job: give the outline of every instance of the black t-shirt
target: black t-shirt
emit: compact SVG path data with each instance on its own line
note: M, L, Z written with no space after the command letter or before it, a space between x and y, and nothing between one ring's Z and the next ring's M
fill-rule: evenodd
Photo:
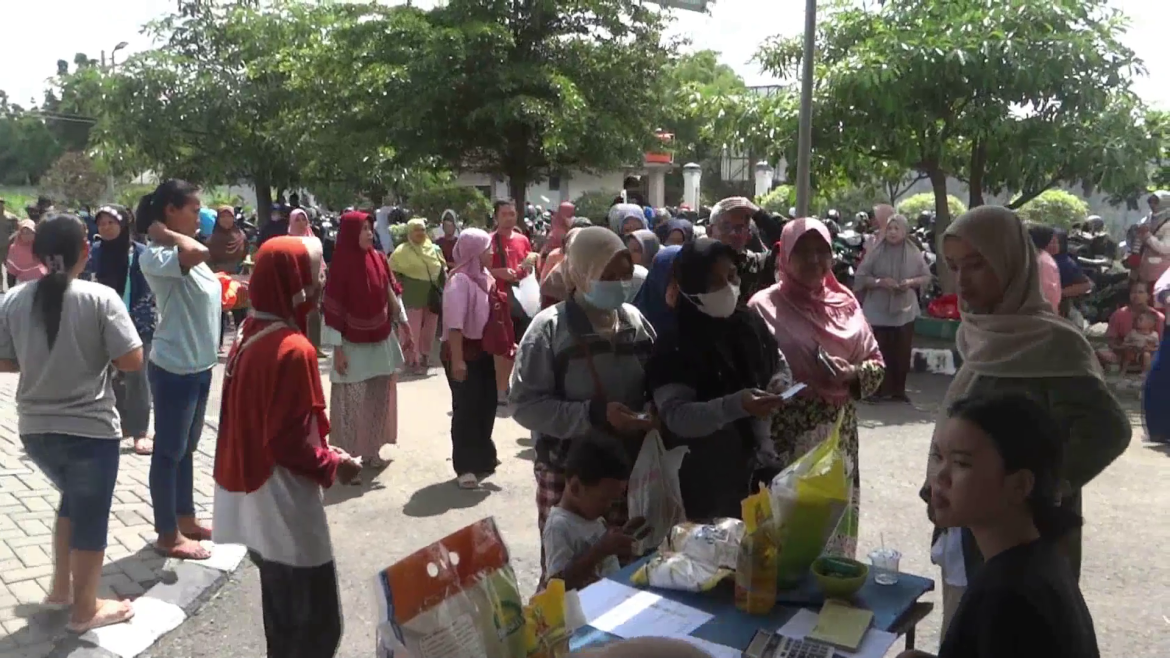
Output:
M1100 658L1091 616L1067 562L1049 542L1040 540L1012 548L997 555L986 563L969 584L941 646L938 658L1035 658L1040 655L1067 658Z

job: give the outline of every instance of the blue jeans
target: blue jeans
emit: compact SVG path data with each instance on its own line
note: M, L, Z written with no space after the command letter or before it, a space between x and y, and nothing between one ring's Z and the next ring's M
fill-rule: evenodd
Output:
M62 494L57 516L71 520L71 549L85 551L103 551L106 546L109 517L120 459L119 440L82 437L59 434L31 434L20 436L25 452Z
M149 477L155 529L161 537L177 531L179 517L190 517L195 515L193 495L193 459L202 431L212 378L212 370L191 374L174 374L151 362L147 371L154 404L154 446Z

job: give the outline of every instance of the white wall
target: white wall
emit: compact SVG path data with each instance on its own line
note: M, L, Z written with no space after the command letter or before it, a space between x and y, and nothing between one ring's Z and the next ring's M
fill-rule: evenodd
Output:
M622 184L627 171L616 171L600 174L592 174L584 172L571 173L560 178L558 190L551 190L547 180L529 185L526 192L527 200L533 204L547 207L554 206L564 201L572 201L587 192L600 191L618 194L622 188ZM493 198L502 198L508 195L507 181L493 181L491 175L466 172L459 175L456 179L457 184L466 186L493 187Z

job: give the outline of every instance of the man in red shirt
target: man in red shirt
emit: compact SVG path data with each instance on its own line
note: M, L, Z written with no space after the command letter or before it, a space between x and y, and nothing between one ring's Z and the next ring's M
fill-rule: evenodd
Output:
M1136 315L1140 312L1152 311L1157 318L1156 325L1159 340L1162 339L1165 323L1165 316L1159 311L1150 307L1149 300L1149 292L1145 283L1134 281L1130 286L1129 296L1130 304L1115 311L1110 317L1105 335L1109 346L1097 351L1098 357L1104 366L1120 365L1122 353L1126 350L1125 340L1133 329ZM1136 363L1140 366L1140 360Z
M517 212L514 202L509 199L502 199L494 202L494 216L496 231L492 233L493 266L490 270L499 290L510 290L523 278L530 275L532 270L531 266L526 264L526 260L532 250L530 240L521 232L516 230L517 220ZM520 341L531 320L515 299L515 290L509 293L516 342ZM508 385L512 368L512 361L501 357L496 357L497 386L501 403L505 405Z

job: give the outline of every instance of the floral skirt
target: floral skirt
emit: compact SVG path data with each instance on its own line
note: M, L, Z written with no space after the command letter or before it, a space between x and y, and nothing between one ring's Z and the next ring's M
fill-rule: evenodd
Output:
M354 383L332 383L330 403L330 444L338 447L353 455L367 460L377 458L379 449L384 445L397 443L397 376L378 376L370 379Z

